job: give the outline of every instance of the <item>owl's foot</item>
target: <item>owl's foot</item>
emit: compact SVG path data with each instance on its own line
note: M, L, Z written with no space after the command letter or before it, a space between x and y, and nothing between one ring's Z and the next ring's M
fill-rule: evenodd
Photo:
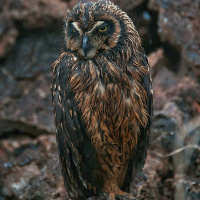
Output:
M117 183L113 182L105 181L104 183L104 187L102 193L103 191L102 195L107 199L105 200L137 200L136 198L128 193L125 192L120 189Z
M124 192L120 190L118 190L117 193L111 192L106 193L106 192L101 193L100 198L99 196L98 200L137 200L136 198L128 193Z

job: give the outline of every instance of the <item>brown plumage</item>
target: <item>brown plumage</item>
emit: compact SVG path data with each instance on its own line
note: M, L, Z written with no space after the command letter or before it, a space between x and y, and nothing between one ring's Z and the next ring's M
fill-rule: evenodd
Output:
M152 114L152 94L151 81L149 71L149 66L144 52L141 46L141 40L130 18L125 13L112 3L108 1L99 1L95 3L77 4L73 9L68 11L64 23L64 40L62 53L52 66L53 70L52 91L53 103L55 110L55 116L59 154L64 180L68 194L73 199L85 199L91 196L97 196L103 193L107 195L110 200L117 198L122 199L135 199L127 193L134 177L142 170L145 160L149 137Z

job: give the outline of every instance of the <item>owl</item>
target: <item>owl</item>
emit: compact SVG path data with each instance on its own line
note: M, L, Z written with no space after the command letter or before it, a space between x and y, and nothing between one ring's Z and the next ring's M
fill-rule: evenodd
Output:
M120 8L109 1L100 1L91 3L78 3L72 10L68 10L64 21L63 34L63 47L59 57L52 66L53 76L51 88L53 100L59 156L63 176L66 189L71 199L86 199L92 197L102 198L111 200L118 199L135 199L129 192L131 183L136 176L141 173L145 161L150 132L150 128L153 108L152 102L153 96L148 62L141 44L141 40L131 19Z

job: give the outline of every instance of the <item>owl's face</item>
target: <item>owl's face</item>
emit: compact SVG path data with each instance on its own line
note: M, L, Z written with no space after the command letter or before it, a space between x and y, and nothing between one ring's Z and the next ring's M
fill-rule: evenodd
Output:
M86 3L82 4L80 3L75 6L71 11L68 11L65 21L65 25L64 29L66 49L70 51L75 52L83 59L91 59L103 51L112 49L116 46L123 31L121 27L122 27L122 23L119 15L118 17L118 12L123 12L119 8L112 3L108 1L99 1L95 3Z

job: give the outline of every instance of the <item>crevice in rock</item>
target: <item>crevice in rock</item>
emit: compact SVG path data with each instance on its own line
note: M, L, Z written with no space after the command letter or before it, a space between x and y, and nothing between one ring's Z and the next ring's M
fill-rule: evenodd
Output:
M148 54L154 51L162 45L157 32L158 28L157 22L158 16L158 12L153 11L148 8L148 1L145 1L145 2L141 4L137 7L132 10L129 14L129 15L132 19L135 25L138 32L139 32L140 36L142 39L142 46L144 47L146 54Z
M24 131L16 130L12 130L12 131L1 133L0 138L0 140L11 139L15 140L16 138L21 137L30 137L32 139L39 137L41 134L32 133L28 133Z
M180 52L179 52L172 46L168 43L163 43L162 46L164 50L164 54L167 59L168 57L168 61L171 63L168 65L167 65L170 70L175 73L177 73L180 69Z

